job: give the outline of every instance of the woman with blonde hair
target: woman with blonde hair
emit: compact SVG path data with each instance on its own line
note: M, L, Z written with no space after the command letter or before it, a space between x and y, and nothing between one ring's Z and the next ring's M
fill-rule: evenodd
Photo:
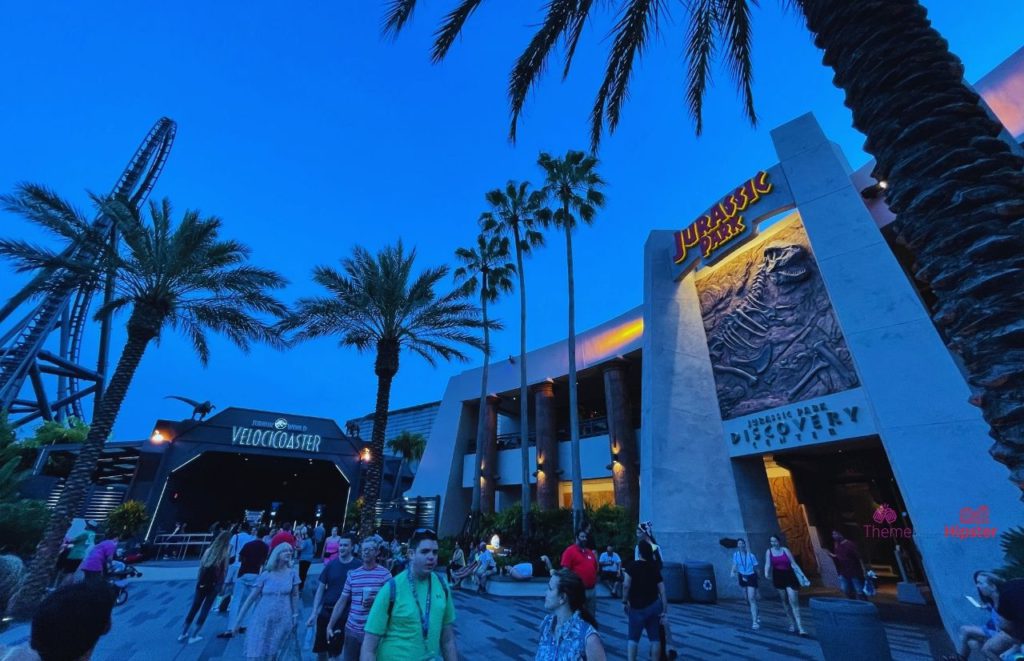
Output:
M203 639L199 634L216 599L222 589L228 566L230 531L224 531L217 536L201 557L195 592L192 605L186 617L183 629L178 638L179 642L186 640L191 644ZM189 629L198 612L199 617L192 635L189 637Z
M254 608L247 630L245 644L245 658L251 661L259 661L276 659L290 638L294 638L295 629L299 616L299 577L291 565L295 552L291 544L279 544L271 553L264 572L259 576L242 608L239 622L244 621L245 613Z

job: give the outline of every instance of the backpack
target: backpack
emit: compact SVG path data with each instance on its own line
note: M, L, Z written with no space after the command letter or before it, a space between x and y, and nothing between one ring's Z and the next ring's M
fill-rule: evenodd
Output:
M387 612L387 626L390 626L390 622L396 599L396 594L397 586L395 577L391 577L387 583L389 590L389 602ZM436 576L437 579L440 583L445 595L445 606L450 598L449 588L445 580L440 576ZM432 581L435 576L432 574L431 583L432 590Z

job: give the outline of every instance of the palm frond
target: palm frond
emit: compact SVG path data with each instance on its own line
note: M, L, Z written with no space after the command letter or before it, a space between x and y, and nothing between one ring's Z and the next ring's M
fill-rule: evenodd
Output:
M396 38L407 22L411 17L417 3L417 0L389 0L386 3L385 13L382 25L382 34L386 37Z
M578 44L592 5L592 0L579 0L575 12L566 28L566 50L563 74L563 81L567 78L574 56Z
M758 4L756 0L721 0L719 6L719 19L726 42L728 55L727 62L734 75L744 103L744 112L752 124L756 126L757 120L752 91L753 77L751 55L751 41L752 31L751 27L750 4Z
M445 16L440 27L435 33L435 41L431 55L432 62L436 64L443 60L461 31L468 18L477 8L483 0L461 0L463 1Z
M686 48L688 63L686 100L688 109L695 123L695 130L698 136L702 133L702 109L704 97L710 81L711 62L716 49L716 31L719 24L718 12L719 0L695 0L691 12Z

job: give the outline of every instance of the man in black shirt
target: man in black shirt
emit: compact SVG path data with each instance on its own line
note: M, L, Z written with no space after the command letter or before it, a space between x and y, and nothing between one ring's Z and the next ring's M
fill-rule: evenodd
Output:
M307 627L316 625L314 642L312 650L320 661L340 656L344 642L344 633L329 638L328 624L335 605L342 593L349 571L362 565L362 561L353 557L354 537L350 532L340 535L338 555L324 566L319 577L319 583L314 599L312 611L307 623ZM347 619L348 615L344 611L342 618Z
M256 539L245 544L238 553L238 559L240 563L231 598L228 617L228 629L217 636L221 638L231 638L237 624L242 624L241 631L245 630L244 624L237 621L240 610L255 584L269 553L269 546L261 540L269 532L265 526L259 529Z

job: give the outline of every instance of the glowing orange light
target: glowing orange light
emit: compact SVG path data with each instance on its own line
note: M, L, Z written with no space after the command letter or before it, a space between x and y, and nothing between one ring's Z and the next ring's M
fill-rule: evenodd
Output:
M361 460L368 463L371 459L371 453L369 447L363 449L361 456Z
M644 323L642 317L637 317L599 334L592 339L592 349L602 358L620 353L623 348L638 338L643 335Z

